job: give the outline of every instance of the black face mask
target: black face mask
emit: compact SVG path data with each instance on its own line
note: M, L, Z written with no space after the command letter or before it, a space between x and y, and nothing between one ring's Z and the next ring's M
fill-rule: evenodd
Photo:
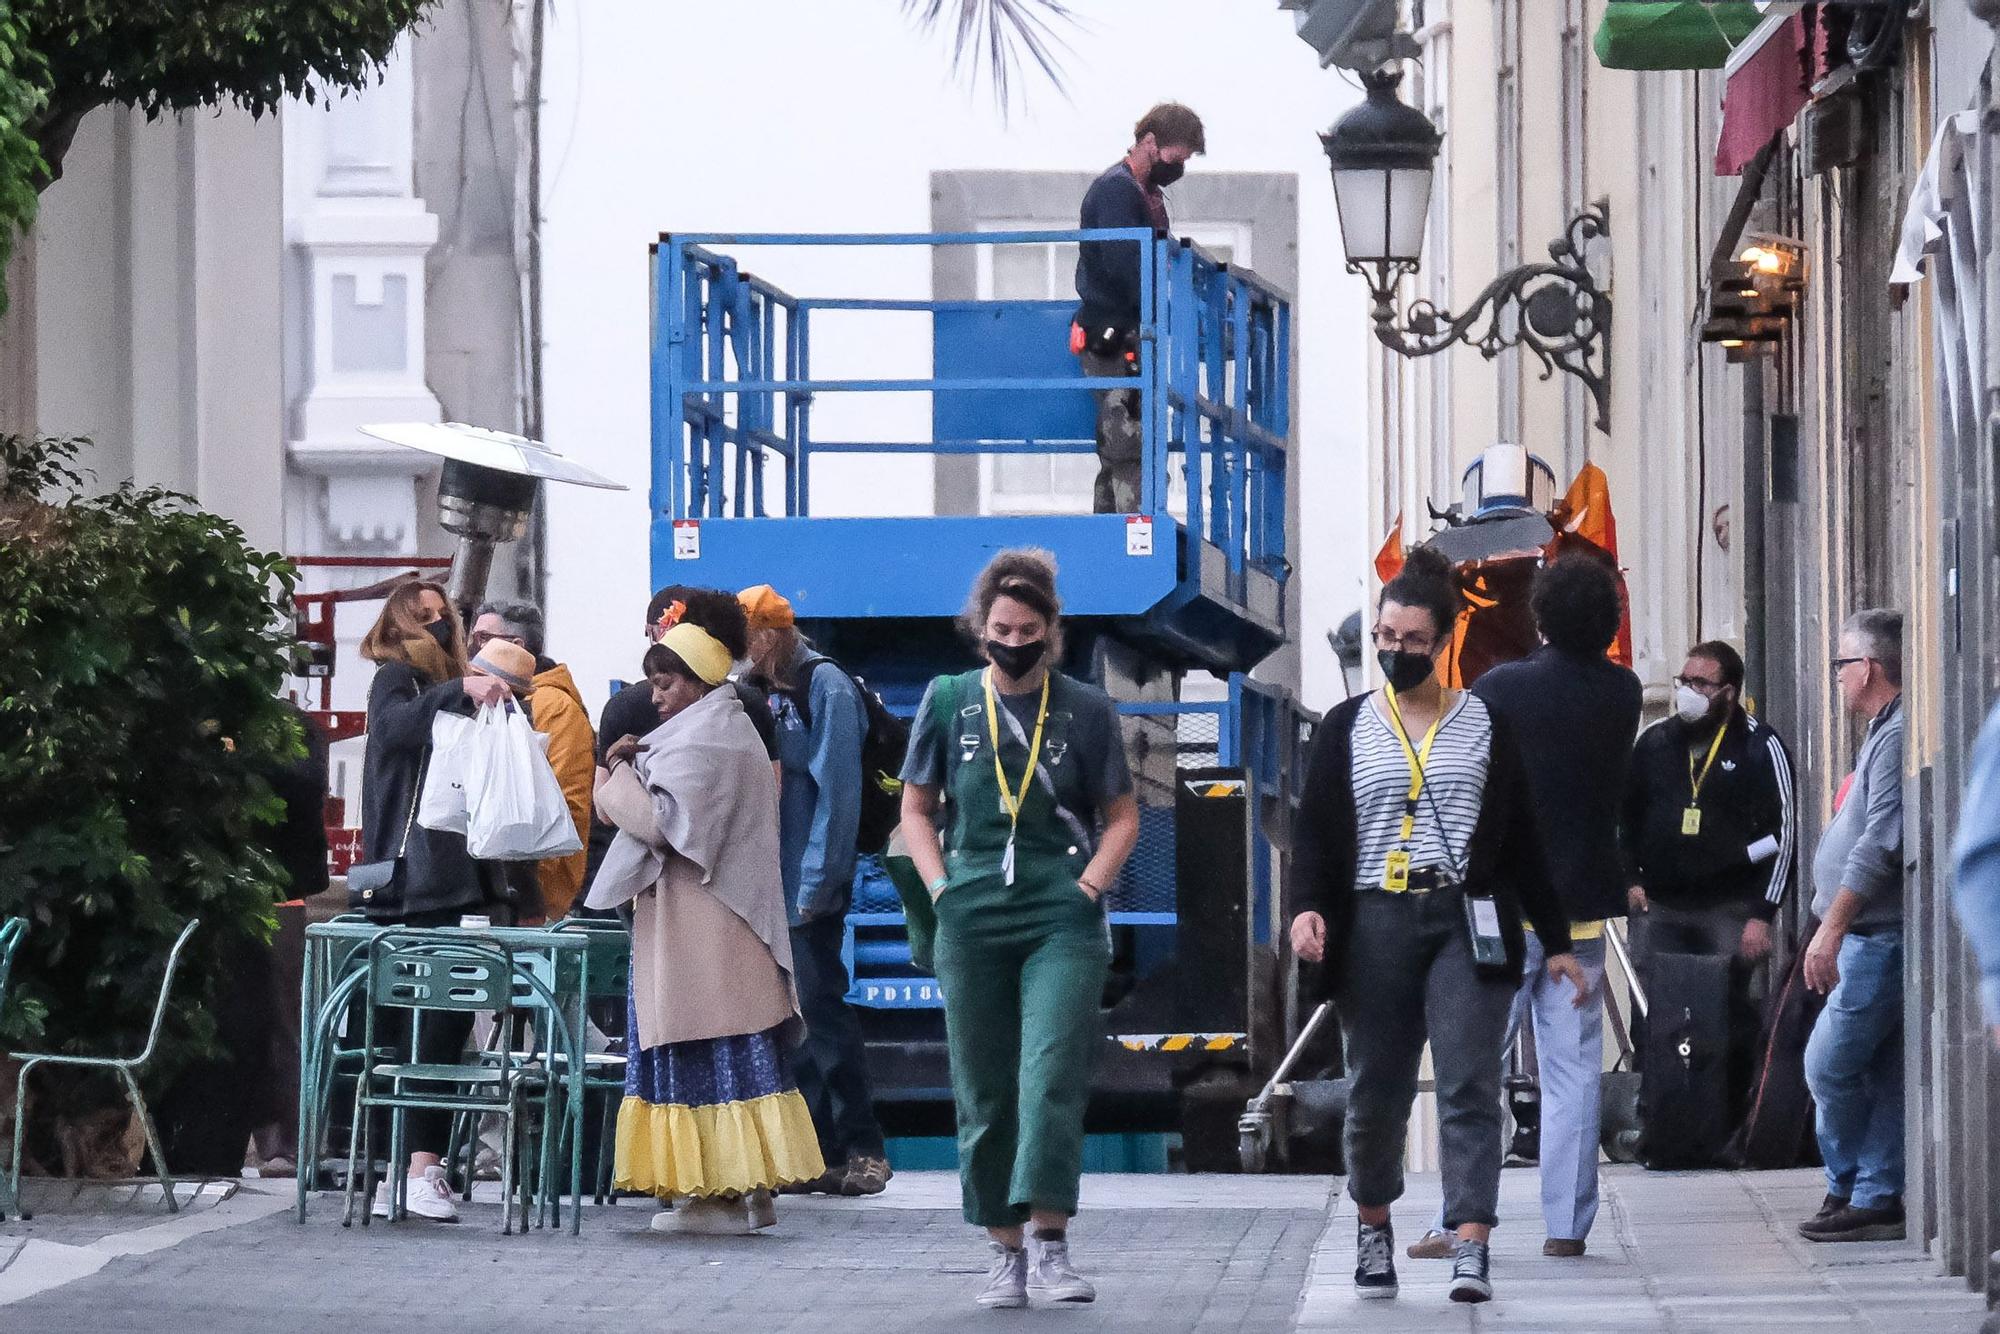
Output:
M1046 639L1011 646L991 639L986 642L986 652L993 665L1009 678L1017 681L1023 678L1042 661L1048 647Z
M1148 173L1148 183L1155 188L1162 188L1172 185L1184 176L1186 168L1185 163L1171 163L1163 160L1154 162Z
M1424 683L1433 673L1433 659L1429 654L1397 650L1382 650L1377 653L1378 662L1390 687L1399 692L1406 692Z
M451 639L451 626L449 618L441 618L424 626L426 631L442 650L450 652L452 646Z

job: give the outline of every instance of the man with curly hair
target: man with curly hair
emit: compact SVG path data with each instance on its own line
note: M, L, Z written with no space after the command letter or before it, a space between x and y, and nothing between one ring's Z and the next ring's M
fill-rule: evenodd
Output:
M1619 809L1642 707L1642 685L1633 672L1606 659L1622 620L1622 600L1614 570L1605 559L1581 552L1560 558L1537 573L1530 605L1543 646L1526 658L1498 666L1480 676L1472 691L1509 725L1516 739L1551 878L1570 922L1574 953L1591 985L1581 1005L1572 987L1548 977L1541 944L1531 932L1510 1029L1533 1019L1540 1083L1540 1167L1547 1256L1580 1257L1596 1213L1604 1007L1605 923L1626 911L1625 883L1618 842ZM1411 1246L1412 1256L1449 1255L1449 1238L1427 1237Z

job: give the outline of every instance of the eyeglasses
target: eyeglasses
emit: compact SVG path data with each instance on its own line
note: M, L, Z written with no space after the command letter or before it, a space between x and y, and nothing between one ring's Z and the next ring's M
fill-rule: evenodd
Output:
M1856 657L1838 657L1830 660L1830 666L1833 673L1836 677L1848 665L1870 661L1865 655Z
M503 640L524 648L525 644L523 637L515 635L496 634L484 632L476 632L469 639L469 646L475 653L494 640Z
M1388 651L1402 651L1428 655L1434 650L1436 642L1434 637L1415 635L1398 635L1378 626L1372 630L1373 642L1378 649Z
M1677 676L1672 679L1672 684L1677 687L1688 687L1704 694L1710 694L1726 687L1726 682L1697 677Z

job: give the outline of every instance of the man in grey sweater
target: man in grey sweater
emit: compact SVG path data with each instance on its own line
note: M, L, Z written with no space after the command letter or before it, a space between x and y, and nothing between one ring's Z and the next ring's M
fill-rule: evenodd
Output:
M1902 1019L1903 897L1903 810L1902 615L1892 610L1857 611L1843 626L1833 667L1847 711L1870 720L1846 797L1822 836L1814 862L1814 914L1821 924L1804 955L1807 985L1830 996L1806 1047L1806 1076L1817 1107L1817 1134L1829 1185L1822 1211L1799 1226L1801 1236L1816 1242L1902 1239L1905 1235Z

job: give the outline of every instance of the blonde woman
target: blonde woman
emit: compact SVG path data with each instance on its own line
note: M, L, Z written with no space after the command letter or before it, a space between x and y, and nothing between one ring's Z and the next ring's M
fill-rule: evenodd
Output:
M367 704L367 742L362 781L362 857L348 877L354 906L379 923L423 927L455 924L463 913L484 906L500 890L496 868L470 858L464 835L427 829L415 823L414 811L430 759L432 724L440 710L470 714L481 704L500 703L510 694L503 681L469 671L460 623L441 585L414 580L393 590L361 645L361 656L377 664ZM456 1221L457 1215L442 1162L451 1126L448 1112L410 1111L407 1116L408 1170L407 1210L411 1215L440 1222ZM437 1013L425 1020L421 1050L411 1053L404 1038L404 1058L429 1063L455 1063L470 1029L471 1016ZM389 1181L382 1182L373 1204L375 1216L388 1216Z

